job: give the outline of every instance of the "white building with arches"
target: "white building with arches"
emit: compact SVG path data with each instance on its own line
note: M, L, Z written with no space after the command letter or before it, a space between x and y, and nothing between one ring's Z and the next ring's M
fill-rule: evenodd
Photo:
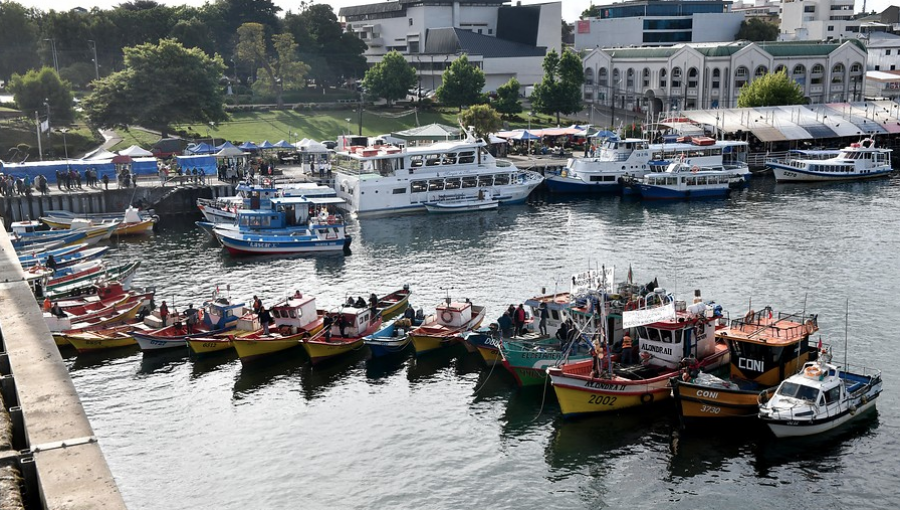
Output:
M646 114L690 109L727 108L736 106L740 88L746 83L769 72L785 69L789 76L803 88L804 94L810 103L820 103L859 100L863 97L866 56L865 46L856 40L825 42L773 42L757 43L745 41L722 43L701 43L649 48L606 48L592 50L583 57L585 78L583 97L586 104L629 111L628 117L642 117Z

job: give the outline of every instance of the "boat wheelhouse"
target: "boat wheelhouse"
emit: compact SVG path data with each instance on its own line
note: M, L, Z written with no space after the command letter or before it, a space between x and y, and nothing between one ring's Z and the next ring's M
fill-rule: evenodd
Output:
M336 153L333 163L337 196L346 201L345 209L358 215L369 215L424 211L426 203L438 201L443 196L450 195L472 198L482 195L506 204L523 202L531 192L544 180L537 172L519 169L509 162L497 159L487 151L484 142L470 137L465 140L440 142L432 145L402 148L393 146L353 147L346 151Z
M295 183L276 186L255 185L250 183L241 183L235 189L237 195L212 199L201 198L197 199L197 205L207 222L233 224L236 218L238 209L267 209L271 207L271 199L278 197L306 197L310 198L331 197L336 197L336 193L333 188L316 183Z
M836 155L827 159L822 159L822 155L832 155L835 151L790 151L788 158L766 161L766 165L773 170L777 182L809 182L858 180L886 176L893 172L891 164L891 149L877 148L874 139L868 138L837 151Z

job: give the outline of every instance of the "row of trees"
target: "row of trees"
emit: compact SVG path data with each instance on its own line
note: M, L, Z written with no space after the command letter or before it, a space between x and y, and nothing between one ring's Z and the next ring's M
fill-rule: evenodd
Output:
M22 74L45 66L58 68L60 76L77 88L86 86L99 75L105 76L125 68L125 55L122 49L148 43L156 44L162 39L173 39L188 48L197 48L208 56L220 55L229 68L228 77L237 76L241 82L256 76L260 62L241 65L237 54L238 28L249 22L263 27L268 51L275 51L272 36L276 34L290 34L297 45L295 58L309 65L307 76L322 85L335 84L346 78L360 78L365 71L364 43L356 37L343 31L330 5L301 1L298 12L288 12L279 18L280 9L270 0L215 0L200 7L163 5L152 0L132 0L109 10L93 9L87 12L30 9L13 1L0 2L0 80L8 83L14 73Z

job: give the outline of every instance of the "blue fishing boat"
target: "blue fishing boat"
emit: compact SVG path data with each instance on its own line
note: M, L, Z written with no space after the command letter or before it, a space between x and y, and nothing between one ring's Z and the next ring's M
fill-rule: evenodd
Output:
M56 268L64 267L78 263L96 259L100 257L109 250L108 246L90 248L85 250L80 247L70 247L76 250L65 252L58 255L52 253L57 250L41 253L34 255L25 255L18 257L21 264L24 270L39 264L45 265L50 254L53 254L56 263Z
M374 357L379 357L401 352L405 351L411 344L411 340L408 335L408 332L422 323L422 319L410 319L400 316L385 323L381 329L370 335L364 337L364 343L368 345Z
M211 224L207 222L197 222L198 225L213 232L219 242L233 255L320 253L343 251L348 254L351 238L345 232L345 225L341 216L329 213L326 206L342 202L342 199L331 197L279 197L270 199L271 209L253 209L239 210L236 223L232 225Z

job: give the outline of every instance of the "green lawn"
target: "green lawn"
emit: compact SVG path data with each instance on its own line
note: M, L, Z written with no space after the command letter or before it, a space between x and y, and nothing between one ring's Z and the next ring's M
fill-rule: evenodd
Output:
M160 139L159 134L151 133L140 129L134 128L132 129L115 129L116 133L124 139L109 149L113 152L125 149L133 145L137 145L148 150L154 143Z
M245 112L233 112L230 121L211 127L200 124L175 126L176 129L186 130L202 138L212 137L240 143L246 141L261 142L266 139L273 143L283 139L293 143L306 137L317 141L332 140L351 129L354 136L358 131L358 120L356 110L336 110ZM403 130L420 125L427 125L435 122L457 127L457 113L453 111L425 111L394 117L410 110L396 109L370 109L363 111L362 133L369 137ZM555 119L547 116L537 116L532 119L532 127L555 125ZM516 122L510 122L511 129L527 127L528 123L526 117Z

